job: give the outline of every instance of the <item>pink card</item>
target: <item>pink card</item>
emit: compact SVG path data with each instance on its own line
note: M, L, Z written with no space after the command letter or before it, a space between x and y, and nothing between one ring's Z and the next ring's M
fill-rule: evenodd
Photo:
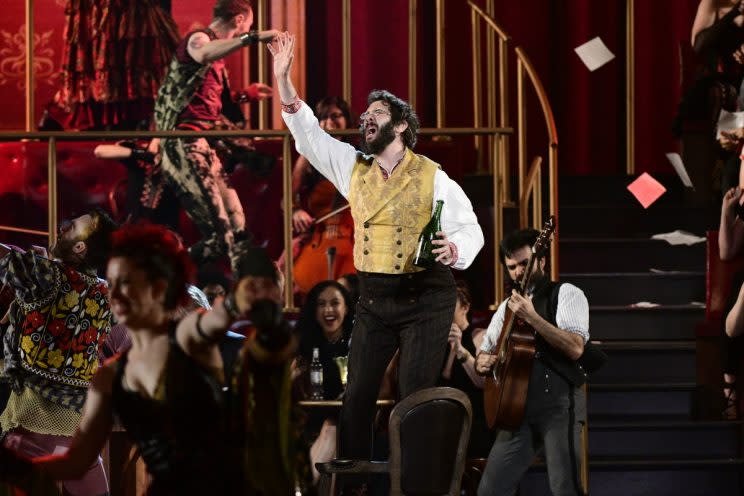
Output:
M644 208L648 208L652 204L662 195L666 192L666 188L651 176L647 173L644 173L626 187L635 197Z

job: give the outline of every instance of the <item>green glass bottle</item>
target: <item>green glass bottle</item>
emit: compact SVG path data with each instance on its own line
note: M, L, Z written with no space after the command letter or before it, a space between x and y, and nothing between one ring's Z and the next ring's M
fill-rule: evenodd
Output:
M444 200L437 200L432 217L423 230L419 237L417 247L412 265L427 269L433 268L437 254L432 254L432 250L440 247L440 246L432 244L432 240L437 239L436 233L442 230L441 225L441 214Z

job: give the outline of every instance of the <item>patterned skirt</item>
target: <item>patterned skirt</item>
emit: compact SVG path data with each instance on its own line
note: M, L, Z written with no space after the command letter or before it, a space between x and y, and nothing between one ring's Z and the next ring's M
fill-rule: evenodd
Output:
M80 128L103 127L119 127L148 118L152 115L154 98L179 39L178 29L170 14L163 10L158 0L68 0L66 5L65 48L63 54L63 87L59 96L59 103L74 115L68 127Z

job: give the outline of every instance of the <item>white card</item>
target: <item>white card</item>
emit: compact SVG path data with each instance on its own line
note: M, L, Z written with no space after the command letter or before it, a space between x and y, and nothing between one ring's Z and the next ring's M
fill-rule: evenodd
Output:
M672 245L685 245L689 246L700 243L706 242L706 238L698 236L683 230L676 230L672 232L656 234L651 236L651 239L665 241Z
M605 45L599 37L596 37L574 49L575 51L582 61L590 71L593 71L604 65L615 58L615 56Z
M694 189L693 185L686 170L685 166L679 154L677 153L667 153L666 156L674 168L676 172L685 186Z
M717 124L717 132L716 139L721 139L721 131L732 131L740 128L744 128L744 111L731 113L721 108L719 115L719 118Z

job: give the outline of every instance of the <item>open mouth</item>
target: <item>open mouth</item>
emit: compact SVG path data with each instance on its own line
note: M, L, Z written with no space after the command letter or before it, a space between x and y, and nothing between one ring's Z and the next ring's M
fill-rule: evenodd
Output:
M323 319L323 320L326 324L327 325L331 326L332 325L338 320L337 317L333 316L325 316Z
M370 125L365 128L364 136L366 141L370 141L372 140L377 136L378 130L377 126L373 125Z

